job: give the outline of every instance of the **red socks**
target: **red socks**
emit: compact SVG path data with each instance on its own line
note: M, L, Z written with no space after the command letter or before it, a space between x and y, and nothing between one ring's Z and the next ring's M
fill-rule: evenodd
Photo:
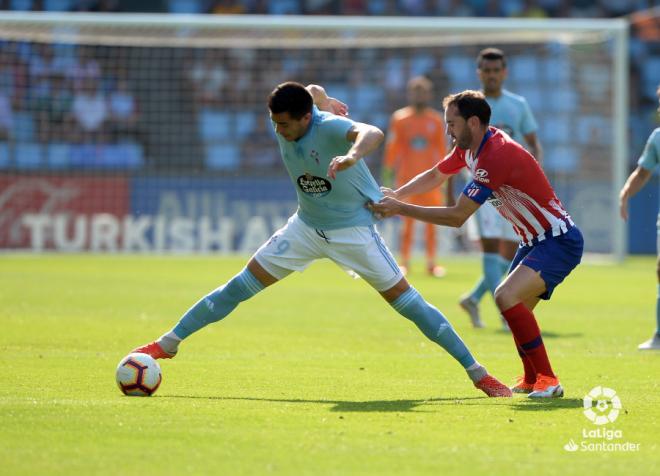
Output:
M521 348L519 343L514 336L514 340L520 357L522 361L524 369L524 382L530 384L534 384L536 380L536 372L535 368L530 359Z
M523 353L526 358L522 358L525 369L525 376L527 382L528 372L540 373L550 377L555 377L543 343L538 325L532 312L526 308L522 302L501 313L508 323L519 351Z

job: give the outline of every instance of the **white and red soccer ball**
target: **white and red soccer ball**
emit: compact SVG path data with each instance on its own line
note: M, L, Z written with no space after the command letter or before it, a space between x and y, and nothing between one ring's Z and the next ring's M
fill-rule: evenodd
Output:
M160 367L156 360L147 354L141 353L131 353L121 360L116 371L116 380L119 387L124 394L130 396L151 396L158 388L162 380L162 375Z

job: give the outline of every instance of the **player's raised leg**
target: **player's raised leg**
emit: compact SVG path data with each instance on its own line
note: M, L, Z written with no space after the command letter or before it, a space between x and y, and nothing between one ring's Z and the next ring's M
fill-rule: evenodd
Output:
M244 269L229 281L202 298L186 312L172 329L157 340L133 350L133 352L139 352L148 354L157 359L174 357L177 353L180 342L195 332L208 325L222 319L232 312L240 303L250 298L271 284L279 280L267 272L253 257Z

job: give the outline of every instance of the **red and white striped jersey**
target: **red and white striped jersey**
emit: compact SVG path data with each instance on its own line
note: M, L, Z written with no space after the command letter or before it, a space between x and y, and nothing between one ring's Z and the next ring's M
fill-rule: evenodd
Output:
M501 130L490 127L484 142L475 159L470 151L455 147L437 166L438 170L445 174L455 174L465 166L470 170L472 179L462 193L482 205L487 200L496 208L501 215L511 223L524 244L529 245L546 238L549 234L556 236L563 234L574 224L567 212L556 195L545 174L533 156Z

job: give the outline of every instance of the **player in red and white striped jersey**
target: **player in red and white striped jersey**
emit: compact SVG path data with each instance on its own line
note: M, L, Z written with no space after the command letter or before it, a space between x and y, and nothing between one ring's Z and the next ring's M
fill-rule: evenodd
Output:
M568 227L574 226L570 217L563 207L538 163L521 145L514 141L505 132L490 126L484 136L484 144L476 159L469 149L465 150L457 147L436 166L442 174L451 175L465 167L469 168L473 180L466 192L468 196L482 203L487 200L512 224L522 242L531 245L534 239L545 235L546 231L551 230L553 235L557 236L566 232ZM478 198L485 195L484 201Z
M583 238L558 198L544 173L533 156L502 131L489 126L490 108L482 92L468 90L445 98L443 102L448 133L455 141L455 149L438 164L396 190L384 189L385 198L369 207L379 218L398 214L441 225L459 227L487 200L513 225L521 239L520 247L512 263L509 274L496 290L495 299L498 307L510 327L524 367L525 374L512 389L518 392L527 392L530 398L563 396L563 389L550 364L533 311L540 299L549 299L554 289L580 262L583 250ZM440 185L465 166L470 170L472 178L453 207L428 207L413 205L400 200Z

